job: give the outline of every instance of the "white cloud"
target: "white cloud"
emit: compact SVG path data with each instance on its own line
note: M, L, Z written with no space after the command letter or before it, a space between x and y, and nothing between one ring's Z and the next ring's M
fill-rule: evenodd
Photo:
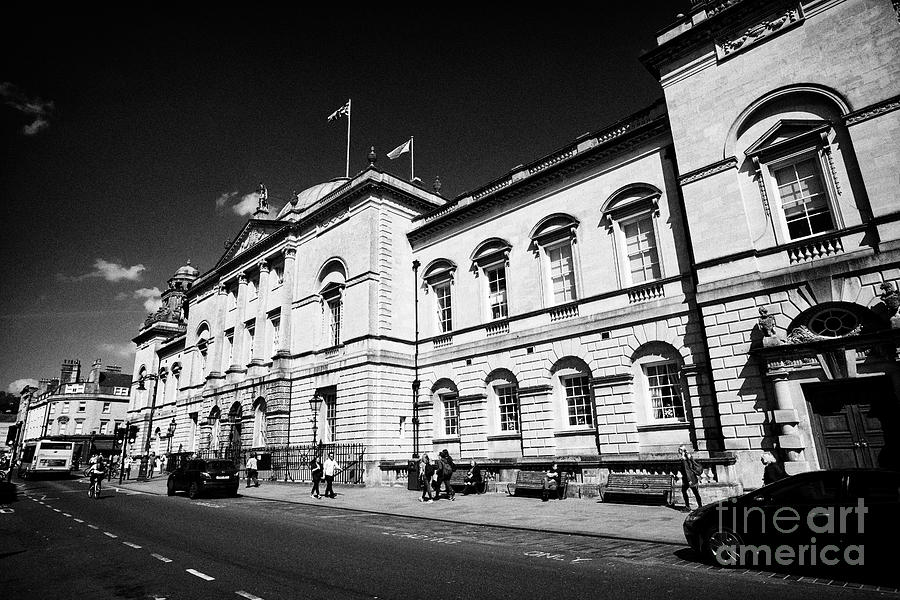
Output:
M20 378L10 383L7 389L7 392L18 396L21 392L24 387L29 386L37 388L39 382L35 379L29 378Z
M221 194L216 200L216 209L220 212L224 210L226 206L235 214L241 216L250 216L257 209L259 198L257 192L252 192L244 195L238 200L236 200L240 192L234 191Z
M37 97L30 97L17 86L9 82L0 82L0 98L5 104L34 119L31 123L23 127L22 133L29 136L34 135L49 127L49 119L54 110L54 103L50 101L44 101Z
M161 290L156 287L151 288L141 288L136 290L132 293L132 297L144 300L144 307L147 312L151 313L156 311L161 305Z
M140 281L142 272L147 268L142 264L138 264L131 266L126 266L116 262L106 260L101 258L97 258L94 263L94 270L80 275L72 276L58 273L57 278L62 281L82 281L93 278L101 278L109 282L132 281Z
M117 356L123 358L130 358L134 354L135 348L131 343L102 343L97 346L97 348L100 352L108 355Z

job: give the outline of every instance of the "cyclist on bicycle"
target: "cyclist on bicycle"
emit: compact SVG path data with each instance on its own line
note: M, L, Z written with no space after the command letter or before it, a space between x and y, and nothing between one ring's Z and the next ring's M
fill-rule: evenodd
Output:
M89 470L91 490L93 490L96 483L96 494L98 497L102 487L102 483L107 471L107 465L103 455L97 455L93 460Z

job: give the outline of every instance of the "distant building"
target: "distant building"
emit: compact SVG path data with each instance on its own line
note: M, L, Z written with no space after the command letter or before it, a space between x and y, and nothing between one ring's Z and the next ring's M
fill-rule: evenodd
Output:
M643 61L660 80L666 99L453 199L380 171L372 154L369 167L352 178L322 183L297 194L273 217L263 187L258 209L211 270L170 283L169 297L183 305L147 322L138 336L134 378L157 373L161 390L134 392L130 414L148 415L157 393L153 437L158 442L173 418L171 447L214 451L324 443L364 443L368 483L402 481L410 455L447 448L457 459L477 458L495 478L510 478L515 470L560 461L584 485L597 485L612 471L675 472L678 445L691 446L707 468L701 479L706 499L761 485L760 452L773 450L792 472L832 466L894 464L898 437L900 226L900 28L896 3L853 1L801 2L693 1L690 13L665 30Z
M131 375L121 373L120 367L109 365L104 370L101 359L95 360L86 378L82 377L80 360L68 359L63 361L59 379L40 379L38 389L24 398L20 405L19 418L23 423L22 442L47 437L79 441L87 441L93 436L103 442L102 449L111 450L110 441L116 426L124 423L131 391Z

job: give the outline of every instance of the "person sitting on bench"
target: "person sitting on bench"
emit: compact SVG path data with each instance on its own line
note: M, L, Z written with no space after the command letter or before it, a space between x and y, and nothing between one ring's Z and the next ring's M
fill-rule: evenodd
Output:
M547 502L549 499L549 491L551 490L555 491L559 489L560 477L557 463L553 463L550 468L545 474L542 493L542 501Z
M477 494L482 484L482 475L480 466L477 465L475 460L473 458L470 462L470 467L464 479L465 488L463 492L464 494L475 493Z

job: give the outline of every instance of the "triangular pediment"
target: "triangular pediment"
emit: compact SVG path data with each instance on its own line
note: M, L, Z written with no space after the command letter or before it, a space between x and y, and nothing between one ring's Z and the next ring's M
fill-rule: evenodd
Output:
M831 126L829 122L820 120L780 120L767 131L744 152L748 156L759 155L766 152L777 150L802 141L810 139L828 131Z
M286 223L282 222L263 220L250 220L230 243L213 270L224 264L239 254L255 246L268 237L276 231L287 225Z

